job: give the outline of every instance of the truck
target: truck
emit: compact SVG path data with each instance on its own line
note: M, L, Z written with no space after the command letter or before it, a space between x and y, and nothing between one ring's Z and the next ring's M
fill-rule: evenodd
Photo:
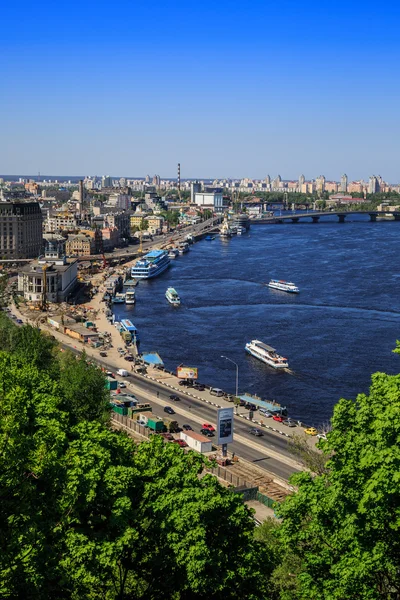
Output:
M165 428L168 432L172 433L178 431L179 427L178 423L175 420L164 417L163 420Z
M164 432L164 424L163 420L158 417L151 412L143 412L138 414L137 415L137 420L146 425L150 429L155 432Z
M106 383L106 389L109 390L116 390L118 387L118 383L115 379L108 377L107 376Z
M117 370L117 374L123 377L125 377L129 376L129 372L125 369L121 369L123 368Z
M151 406L149 403L137 403L136 406L131 407L128 411L128 415L131 419L136 420L137 420L137 415L143 412L150 412L152 411Z

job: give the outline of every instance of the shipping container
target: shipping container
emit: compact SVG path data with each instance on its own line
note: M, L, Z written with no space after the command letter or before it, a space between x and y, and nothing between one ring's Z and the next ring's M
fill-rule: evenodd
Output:
M125 416L128 414L128 408L123 406L117 405L112 405L112 411L118 414Z
M118 388L118 384L117 380L113 379L114 378L107 377L106 384L106 389L109 390L115 390Z

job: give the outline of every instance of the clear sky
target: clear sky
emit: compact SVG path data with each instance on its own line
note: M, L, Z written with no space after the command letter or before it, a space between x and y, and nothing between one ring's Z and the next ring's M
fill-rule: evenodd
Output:
M309 179L321 174L337 180L345 171L351 180L378 174L390 182L400 182L399 142L400 138L400 2L384 0L319 0L185 1L85 1L35 2L23 0L3 3L0 48L0 174L48 174L138 176L157 173L164 177L175 177L177 161L181 163L182 177L261 177L279 174L285 179L296 178L302 173Z

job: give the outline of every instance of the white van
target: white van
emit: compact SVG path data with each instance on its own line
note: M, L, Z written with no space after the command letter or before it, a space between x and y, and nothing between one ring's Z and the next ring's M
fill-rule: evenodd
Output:
M219 397L224 396L224 391L222 389L216 388L211 388L210 390L210 394Z
M123 377L127 377L129 374L127 370L125 369L118 369L117 372L117 374Z

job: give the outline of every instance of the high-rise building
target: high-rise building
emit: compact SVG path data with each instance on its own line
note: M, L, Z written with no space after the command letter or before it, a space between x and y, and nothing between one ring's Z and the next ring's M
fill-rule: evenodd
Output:
M201 192L201 183L197 181L193 182L192 181L190 185L191 191L191 203L194 204L195 202L195 194Z
M379 192L379 182L377 177L376 176L372 176L369 178L368 189L368 193L370 194L374 194Z
M317 178L316 179L316 188L317 192L324 192L325 190L325 176L321 175Z
M268 185L272 184L271 183L271 179L269 173L265 178L265 183Z
M348 178L346 174L343 174L341 178L340 189L341 192L347 192L348 182Z
M43 243L42 230L42 226L43 218L39 203L35 202L0 202L0 256L6 258L36 258L41 252Z
M299 178L298 183L299 188L301 189L301 187L305 182L305 177L303 173Z
M103 188L112 187L113 183L112 184L112 179L111 177L107 175L102 177L101 186Z

